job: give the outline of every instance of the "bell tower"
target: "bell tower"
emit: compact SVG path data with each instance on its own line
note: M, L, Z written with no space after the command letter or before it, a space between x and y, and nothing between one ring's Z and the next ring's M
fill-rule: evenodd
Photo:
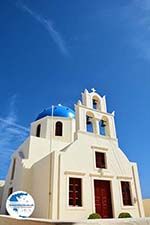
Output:
M102 98L99 94L97 94L95 89L94 88L90 89L93 91L89 93L87 89L86 88L83 94L82 92L82 99L83 105L89 108L94 109L98 111L105 112L107 112L106 104L106 100L104 95Z
M79 100L76 106L75 105L76 111L76 125L77 131L86 132L92 133L100 136L101 137L107 137L111 138L116 139L116 132L114 118L114 112L112 113L108 113L107 111L106 98L99 95L94 88L93 88L90 93L86 88L82 94L82 101Z

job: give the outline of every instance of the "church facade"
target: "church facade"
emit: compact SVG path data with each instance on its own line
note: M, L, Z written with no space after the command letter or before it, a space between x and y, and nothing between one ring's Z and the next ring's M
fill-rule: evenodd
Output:
M103 98L93 89L91 93L86 89L82 95L82 101L79 100L75 106L75 112L69 108L61 105L53 106L40 113L37 118L31 125L31 129L30 134L26 141L19 147L13 155L8 174L6 180L2 198L1 213L6 214L6 210L5 205L7 197L13 192L21 190L29 193L33 196L36 205L33 217L47 218L57 220L87 219L90 214L95 212L100 214L102 218L117 218L121 212L129 212L132 217L143 217L144 213L138 172L136 163L130 162L123 152L119 147L115 126L114 113L108 113L107 111L105 95Z

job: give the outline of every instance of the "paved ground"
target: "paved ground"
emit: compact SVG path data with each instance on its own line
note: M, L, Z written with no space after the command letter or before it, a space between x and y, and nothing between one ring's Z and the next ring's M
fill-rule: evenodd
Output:
M7 216L0 216L0 225L87 225L91 224L92 225L150 225L150 218L138 219L112 219L108 220L104 219L96 220L76 221L57 221L38 219L21 219L19 220L11 218Z

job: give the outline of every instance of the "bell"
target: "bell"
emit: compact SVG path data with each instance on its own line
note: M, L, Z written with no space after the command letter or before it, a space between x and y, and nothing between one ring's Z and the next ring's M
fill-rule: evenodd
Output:
M102 120L101 121L101 126L104 127L106 126L106 121Z
M91 124L91 120L92 118L88 116L87 117L87 124Z
M97 102L94 98L93 101L93 105L97 105Z

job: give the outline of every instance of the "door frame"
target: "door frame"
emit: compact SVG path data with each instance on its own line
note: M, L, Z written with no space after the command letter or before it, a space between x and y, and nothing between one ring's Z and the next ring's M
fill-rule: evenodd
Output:
M96 212L95 203L95 193L94 180L107 181L111 182L110 183L110 190L111 198L112 212L112 218L116 218L113 216L115 215L114 210L114 198L113 187L112 183L113 183L112 179L108 178L102 178L96 177L92 177L92 206L93 212L97 213Z

